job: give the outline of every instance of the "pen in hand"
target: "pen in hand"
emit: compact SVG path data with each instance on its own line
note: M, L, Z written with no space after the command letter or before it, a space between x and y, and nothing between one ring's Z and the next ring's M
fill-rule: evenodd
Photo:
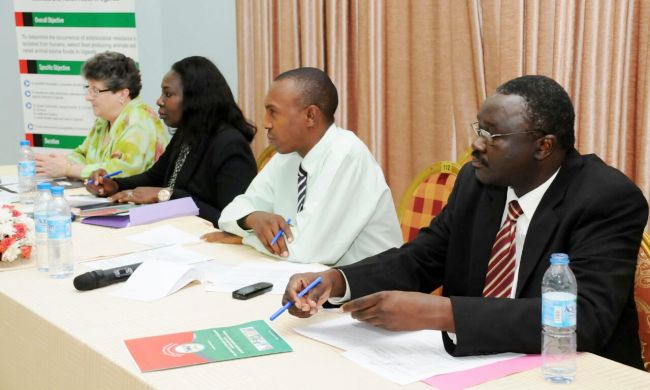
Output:
M271 246L275 244L284 232L282 228L281 227L272 240L270 244ZM289 226L291 223L291 218L290 218L286 221Z
M301 298L317 285L322 281L322 277L319 276L297 295L298 298ZM275 320L275 319L294 304L292 301L288 301L284 306L271 315L270 320L271 321Z
M110 178L117 175L121 174L123 171L121 170L120 170L104 175L103 178ZM91 185L94 184L94 180L92 179L91 179L86 182L87 185Z

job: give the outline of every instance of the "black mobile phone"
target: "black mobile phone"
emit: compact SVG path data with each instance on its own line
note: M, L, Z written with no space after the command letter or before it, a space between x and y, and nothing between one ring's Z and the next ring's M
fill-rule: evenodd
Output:
M271 290L273 286L272 283L264 282L260 282L244 287L237 290L233 291L232 296L234 299L245 300L249 299L262 294Z

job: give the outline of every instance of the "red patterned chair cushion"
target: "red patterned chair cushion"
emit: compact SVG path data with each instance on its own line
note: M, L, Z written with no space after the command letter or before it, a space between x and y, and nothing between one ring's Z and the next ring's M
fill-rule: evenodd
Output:
M457 176L444 172L434 174L425 179L415 190L405 210L400 222L404 241L406 242L412 240L418 233L421 228L429 225L432 219L439 214L442 209L446 204Z
M647 252L642 248L639 252L635 278L635 299L639 322L639 333L642 349L642 354L644 365L647 371L650 371L650 259ZM644 241L648 237L644 234Z

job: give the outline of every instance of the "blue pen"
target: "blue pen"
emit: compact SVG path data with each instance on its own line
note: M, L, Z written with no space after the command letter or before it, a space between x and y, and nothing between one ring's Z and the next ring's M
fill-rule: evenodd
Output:
M322 281L322 277L319 276L297 295L298 299L302 297ZM271 321L275 320L276 318L293 305L293 302L289 301L282 307L274 313L271 315L270 320Z
M270 244L271 246L275 244L280 237L284 232L282 228L281 227L272 240ZM286 221L290 226L291 222L291 218L290 218Z
M120 170L104 175L103 178L110 178L117 175L121 174L123 171L121 170ZM91 179L87 181L87 185L91 185L94 184L94 180L92 179Z

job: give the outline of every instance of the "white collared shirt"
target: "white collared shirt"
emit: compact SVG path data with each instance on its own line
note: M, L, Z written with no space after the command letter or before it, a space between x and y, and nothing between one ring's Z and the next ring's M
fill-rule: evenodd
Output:
M523 212L517 220L516 231L516 261L515 274L511 291L509 298L514 298L515 296L518 279L518 273L522 254L526 236L530 223L538 206L546 192L559 172L559 168L550 178L533 190L518 198L511 186L507 188L507 196L500 227L505 223L508 213L508 209L507 205L513 200L517 200Z
M246 231L240 227L236 221L255 211L264 211L280 215L286 219L291 218L293 242L288 244L289 256L286 260L305 263L316 262L329 265L343 265L350 264L402 244L402 237L391 193L386 183L381 169L366 146L353 132L339 128L333 124L303 159L298 153L276 154L254 179L245 193L236 197L222 212L219 222L220 229L243 237L243 243L271 256L252 230ZM298 182L298 168L300 164L307 173L307 191L304 206L301 212L297 212Z

